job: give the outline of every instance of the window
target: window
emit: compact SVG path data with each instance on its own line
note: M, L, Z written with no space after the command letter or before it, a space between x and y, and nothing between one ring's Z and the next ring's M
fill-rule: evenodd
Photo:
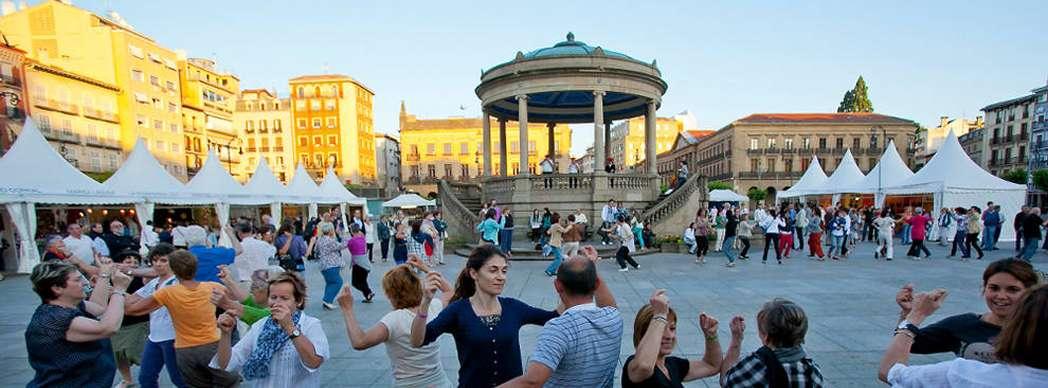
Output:
M511 143L511 148L510 152L513 153L519 153L519 146L518 142L514 141L512 142Z
M429 155L435 155L436 151L435 150L435 144L431 143L430 143L426 145L427 152L426 150L426 154Z
M179 127L177 123L172 123L171 122L170 127L171 132L176 133L180 132L179 131Z
M533 155L537 154L537 150L536 143L535 141L529 141L528 144L528 153L529 155Z
M772 158L768 158L767 161L767 172L775 172L776 159Z
M319 118L314 118L312 121L312 128L316 129L321 128L321 119Z
M333 117L328 117L327 120L327 127L330 128L335 128L336 126L336 119Z
M329 135L328 138L328 145L332 146L336 146L338 144L337 139L338 138L334 135Z
M282 151L283 145L283 138L279 137L275 138L275 145L276 151Z
M436 170L435 165L427 165L428 175L429 178L434 179L436 176Z
M298 128L305 128L307 127L307 123L306 119L302 118L301 118L297 120L298 124Z
M166 145L164 141L160 140L157 140L156 143L156 150L161 151L165 150L166 149Z
M304 153L299 155L300 162L306 165L309 165L310 163L308 154L307 154Z
M784 141L784 148L787 149L793 149L793 138L785 138Z
M776 147L776 139L772 138L768 138L766 141L766 148L768 149L772 149Z
M322 140L320 136L314 136L313 139L314 146L321 146L322 144Z
M314 157L315 167L320 168L327 167L324 163L323 156L324 155L317 153L319 154L314 154Z
M839 150L844 148L844 139L840 137L836 139L835 148Z
M330 153L328 156L328 160L329 166L339 166L338 161L337 155L334 153Z
M150 78L150 84L156 86L160 86L159 78L157 76L153 75L151 75Z
M452 144L450 143L446 143L444 144L443 145L443 155L451 155L452 153Z
M464 143L466 142L460 144L460 155L467 155L469 154L469 150L468 143Z
M315 111L319 111L320 109L320 101L315 99L310 101L310 106L311 110Z
M303 98L304 96L304 88L300 86L300 87L297 88L297 95L299 98Z
M811 139L807 137L806 137L804 138L803 139L803 145L802 145L804 149L810 149L811 147Z
M175 85L173 81L166 81L166 89L170 91L175 91L176 89Z
M280 132L282 128L282 120L276 119L274 119L273 122L273 126L274 132Z
M447 179L452 179L454 178L453 173L453 166L450 164L444 164L444 178Z
M261 151L266 152L270 151L269 150L269 139L264 137L260 139L260 143Z
M859 150L860 148L860 139L858 138L853 138L852 145L852 149L855 150Z
M177 111L177 106L175 103L169 102L168 105L168 112L172 112L172 113Z
M754 150L755 150L759 149L759 139L755 138L750 138L750 144L749 149Z
M787 158L785 159L784 160L784 166L785 172L793 172L793 159L791 158Z
M247 144L248 150L252 152L256 151L256 143L254 138L250 138L247 140Z
M129 45L129 50L130 54L140 59L144 58L144 54L143 50L139 47L133 45Z
M1009 147L1004 150L1004 162L1007 163L1011 163L1012 161L1012 149L1013 148Z
M325 109L329 111L334 111L336 106L335 101L331 99L327 99L326 101L325 99Z
M301 111L301 110L305 110L306 105L304 100L296 100L295 106L297 111L298 110Z
M810 163L809 159L805 158L800 158L800 171L805 171L809 168Z
M246 126L245 129L247 133L253 133L255 128L254 127L254 121L252 120L247 120L245 123Z
M133 69L132 72L132 76L133 80L141 82L144 81L144 73L140 70Z
M154 120L153 123L153 128L159 130L163 128L163 122L159 120Z
M869 143L871 149L878 149L878 139L876 136L872 136Z
M820 137L822 138L819 138L819 146L818 144L819 149L826 149L827 147L827 140L828 139Z
M268 123L266 120L262 119L258 121L259 127L260 132L264 133L267 132L268 127Z

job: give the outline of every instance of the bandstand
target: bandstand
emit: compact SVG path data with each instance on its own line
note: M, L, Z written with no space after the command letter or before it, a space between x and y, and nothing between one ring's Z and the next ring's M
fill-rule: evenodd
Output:
M441 182L442 198L453 205L472 204L493 199L512 208L518 226L525 226L532 209L548 208L565 216L579 209L588 213L591 225L599 224L601 207L611 198L626 207L640 211L650 209L660 197L660 180L656 170L656 112L668 87L654 61L646 63L622 53L588 45L568 33L566 41L525 53L519 51L512 60L483 71L475 91L480 100L483 113L482 144L482 177L477 184ZM565 154L570 150L554 150L555 124L594 123L593 172L532 175L528 156L537 152L529 149L529 141L547 141L554 154ZM641 117L645 119L645 161L629 173L605 173L605 162L610 154L611 127L612 121ZM528 139L528 122L547 123L548 139ZM498 121L498 171L492 171L492 118ZM519 162L516 174L511 176L508 144L515 141L519 148ZM507 134L507 123L516 122L517 134ZM522 236L524 227L518 227L515 235Z

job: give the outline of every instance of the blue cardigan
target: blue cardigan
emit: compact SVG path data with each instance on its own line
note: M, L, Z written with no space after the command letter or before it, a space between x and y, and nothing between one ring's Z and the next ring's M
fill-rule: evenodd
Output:
M499 385L523 374L519 342L519 329L526 324L543 325L549 320L558 316L558 312L538 309L516 299L505 297L498 297L502 307L500 322L492 328L483 323L476 315L468 299L461 299L451 303L434 319L427 324L425 340L424 344L431 343L444 333L451 333L455 340L459 363L459 387L490 387Z
M502 222L497 222L490 218L484 220L476 226L476 230L482 234L482 239L491 242L498 243L498 235L503 226L504 218Z

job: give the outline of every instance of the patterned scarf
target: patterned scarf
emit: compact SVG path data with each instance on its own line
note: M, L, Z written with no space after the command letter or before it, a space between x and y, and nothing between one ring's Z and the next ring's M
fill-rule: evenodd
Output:
M277 323L274 319L270 318L265 323L256 341L255 346L248 359L243 365L241 373L245 380L252 380L265 378L269 377L270 372L269 367L270 361L275 353L281 349L290 339L288 335ZM293 323L297 326L303 312L297 310L292 316Z

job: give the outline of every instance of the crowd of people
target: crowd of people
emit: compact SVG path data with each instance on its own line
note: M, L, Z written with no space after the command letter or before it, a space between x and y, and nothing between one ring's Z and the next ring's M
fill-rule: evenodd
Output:
M320 317L304 313L309 294L304 277L307 271L318 271L325 282L320 303L324 310L340 310L350 347L358 351L385 344L395 387L452 387L441 363L439 337L450 333L459 363L458 386L569 386L678 387L687 381L716 376L724 387L818 387L826 385L817 362L803 349L810 319L799 303L778 297L765 302L753 318L762 346L744 355L741 346L748 318L737 314L726 320L731 337L726 348L720 343L718 318L702 312L694 321L706 349L695 360L675 356L679 318L665 290L655 290L632 320L633 353L620 364L622 338L628 331L612 290L596 270L600 259L596 247L583 244L593 232L601 245L613 244L619 271L641 268L631 254L652 240L635 214L609 201L594 226L582 211L568 215L536 210L528 221L536 247L554 258L546 269L559 305L551 311L502 294L510 275L513 221L511 211L490 201L477 228L482 242L468 256L453 283L433 267L443 265L448 226L438 211L411 217L401 213L372 220L355 213L344 226L336 209L298 226L291 220L276 228L264 217L259 223L239 222L220 231L232 247L218 246L219 237L200 225L181 226L147 244L122 232L123 224L116 220L97 238L84 233L80 224L68 225L68 236L49 238L42 263L34 267L30 280L41 300L24 335L34 376L29 386L73 385L107 386L119 375L120 386L155 387L162 372L178 387L271 386L320 386L319 373L333 352ZM942 305L947 290L919 291L914 284L904 284L895 297L900 314L877 377L895 386L1042 386L1048 383L1048 353L1041 351L1048 340L1048 293L1026 255L1041 246L1043 226L1039 209L1022 209L1013 226L1022 238L1015 257L988 263L980 285L988 312L956 315L925 326L925 320ZM947 210L934 218L922 209L854 209L788 204L778 208L749 211L726 205L700 210L683 235L700 265L712 251L723 251L729 267L749 258L751 240L759 232L765 239L762 263L772 254L780 264L806 249L815 260L846 260L860 241L875 241L875 258L893 259L893 238L902 231L912 259L930 255L924 243L953 239L962 256L997 248L994 235L1004 221L994 207ZM368 282L375 260L387 261L392 254L394 265L381 276L380 287L391 306L389 312L366 328L358 318L355 302L372 303L376 295ZM528 360L523 359L519 331L526 324L543 327ZM909 354L954 353L959 360L929 365L909 365ZM343 284L344 267L350 267L350 284Z

